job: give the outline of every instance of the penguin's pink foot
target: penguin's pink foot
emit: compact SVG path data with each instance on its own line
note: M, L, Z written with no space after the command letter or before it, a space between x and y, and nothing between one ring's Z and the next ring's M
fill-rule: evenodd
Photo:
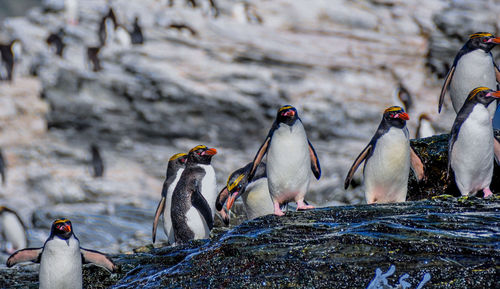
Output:
M485 198L486 198L492 195L492 193L489 187L487 187L483 189L484 197Z
M311 205L306 205L303 200L299 200L301 201L297 201L297 211L300 210L314 209L315 207Z
M281 210L279 203L274 203L274 214L278 216L282 216L286 214Z

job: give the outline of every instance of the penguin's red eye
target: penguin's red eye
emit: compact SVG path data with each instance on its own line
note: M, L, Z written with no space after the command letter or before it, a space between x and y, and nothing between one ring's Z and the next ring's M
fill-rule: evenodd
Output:
M488 39L487 38L483 38L483 42L486 42L484 43L488 42Z

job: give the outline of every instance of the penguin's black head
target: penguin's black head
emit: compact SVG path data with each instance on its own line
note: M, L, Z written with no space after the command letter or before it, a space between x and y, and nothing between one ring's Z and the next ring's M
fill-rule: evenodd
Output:
M174 154L169 160L169 164L173 164L177 166L184 166L187 160L188 154L184 153L176 153L178 154Z
M481 49L485 51L486 52L490 52L490 51L495 45L500 44L500 37L496 37L490 33L484 32L476 32L478 33L471 34L467 43L465 44L471 49Z
M187 157L187 163L206 164L210 164L212 156L213 157L216 153L217 155L217 150L214 148L207 148L206 146L202 145L198 145L190 150Z
M238 196L242 195L245 191L249 181L248 176L249 171L244 168L237 170L230 175L228 179L226 187L229 193L228 198L226 204L227 209L230 210Z
M278 110L276 119L278 123L283 123L289 125L293 125L298 118L298 114L296 109L292 106L290 105L286 105L284 106L283 106Z
M51 230L51 236L57 236L62 239L69 239L73 233L71 221L67 219L58 219L53 222Z
M467 101L476 101L483 104L487 106L496 99L500 98L500 91L495 91L486 87L477 87L470 92L468 96Z
M405 113L404 109L398 106L394 106L387 108L384 112L383 117L383 121L384 121L390 125L399 128L403 128L405 125L407 120L409 120L409 114Z

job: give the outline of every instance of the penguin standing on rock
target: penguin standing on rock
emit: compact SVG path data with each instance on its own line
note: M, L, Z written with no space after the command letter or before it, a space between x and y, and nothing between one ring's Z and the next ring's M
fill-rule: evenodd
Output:
M131 39L131 43L135 45L144 43L144 39L143 35L142 30L139 24L139 20L137 16L136 16L134 20L133 28L132 32L130 32Z
M102 177L104 173L104 163L99 150L98 146L95 144L91 144L90 148L91 154L91 158L93 173L93 178Z
M266 170L268 181L269 191L273 202L274 214L280 216L284 215L280 206L292 201L297 202L297 210L308 209L314 208L313 206L305 204L304 199L310 183L311 169L316 179L320 179L321 173L320 164L316 153L312 145L308 139L302 122L298 115L297 111L292 105L285 105L278 110L276 118L263 144L262 144L255 157L249 175L249 180L253 180L255 174L259 165L263 158L267 154Z
M0 227L3 239L5 243L4 249L7 253L12 254L16 250L22 249L27 247L28 242L26 234L26 228L24 224L21 219L16 212L4 206L0 206Z
M484 193L484 197L489 197L492 193L489 187L493 175L494 159L494 137L490 115L487 108L492 102L500 97L500 91L494 91L486 87L478 87L471 91L463 106L458 113L452 128L450 135L448 151L449 158L448 163L448 173L451 166L455 174L455 181L462 195L464 196L475 193L482 189Z
M216 207L219 212L223 209L224 202L227 200L226 206L229 211L233 205L235 201L238 197L242 197L247 217L248 220L274 213L274 206L270 195L266 171L266 162L261 162L258 166L253 178L250 182L249 179L249 174L253 164L252 162L243 167L235 171L229 176L226 187L220 192L216 203ZM224 219L226 226L229 222L229 219Z
M5 185L6 183L6 175L7 163L4 158L2 149L0 147L0 173L2 180L2 185Z
M434 135L435 135L435 130L432 125L432 120L428 114L424 113L421 113L419 117L416 135L416 138L423 138L430 137Z
M163 215L163 223L164 231L168 238L169 243L171 244L175 243L175 239L172 224L171 216L172 198L172 194L184 170L187 159L187 153L179 153L172 156L169 160L167 169L166 174L166 178L163 185L162 192L162 196L159 204L156 211L153 224L152 235L152 239L153 243L155 243L157 227L159 220L160 216Z
M364 177L365 193L366 200L368 204L375 203L381 203L404 202L406 199L410 165L412 166L417 176L417 180L422 180L424 176L424 170L422 162L410 146L408 130L406 126L406 122L410 118L399 105L385 109L382 120L375 134L367 145L355 160L347 175L345 182L345 189L347 189L356 170L363 161L365 161L363 173Z
M83 281L82 278L82 262L95 264L103 267L112 272L116 269L115 265L108 257L101 253L96 251L81 248L78 238L74 235L71 222L67 219L59 219L53 222L50 235L42 248L29 248L17 251L8 258L6 266L11 267L18 263L29 261L40 263L39 276L40 289L81 289Z
M451 98L454 110L458 113L467 98L470 91L477 87L488 87L497 88L497 82L500 82L500 71L494 61L490 50L500 43L500 37L494 37L491 33L479 32L470 35L468 40L455 57L453 64L448 73L441 91L438 110L440 113L446 91L449 87ZM488 108L492 119L496 110L496 105L492 105Z
M193 239L201 239L208 238L213 225L213 219L215 212L215 203L217 196L215 171L211 165L211 159L218 152L213 148L208 148L203 145L199 145L190 150L187 157L186 166L173 192L172 197L171 219L176 243L184 243Z
M65 47L65 45L63 41L64 34L64 30L62 28L56 33L52 33L47 37L46 42L48 46L55 48L54 53L59 56L62 57L63 55L63 51Z
M0 79L5 80L12 81L13 72L16 59L20 56L22 50L21 43L18 39L13 39L10 43L6 44L0 44L0 53L2 62L6 73L4 74L0 72Z
M89 68L90 69L95 72L102 70L102 66L101 66L99 57L99 53L102 47L103 46L97 46L95 47L87 47L87 64Z

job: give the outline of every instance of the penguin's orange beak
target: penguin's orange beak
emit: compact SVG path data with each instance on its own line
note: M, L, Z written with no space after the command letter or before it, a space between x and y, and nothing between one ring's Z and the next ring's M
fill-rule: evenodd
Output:
M71 226L67 224L64 224L61 229L65 232L71 232Z
M400 113L399 113L395 115L394 114L394 118L399 118L404 120L408 120L410 119L408 114L404 112Z
M500 98L500 91L491 91L493 92L489 92L486 96L497 98Z
M230 210L234 203L238 195L238 192L233 192L235 193L230 194L228 197L226 204L227 209Z
M204 155L208 155L211 156L217 154L217 150L214 148L209 148L211 149L207 149L204 153Z
M289 110L284 113L282 114L285 116L293 116L295 115L295 111L293 110Z
M495 37L497 38L492 38L488 39L488 41L486 42L491 43L500 44L500 37Z

